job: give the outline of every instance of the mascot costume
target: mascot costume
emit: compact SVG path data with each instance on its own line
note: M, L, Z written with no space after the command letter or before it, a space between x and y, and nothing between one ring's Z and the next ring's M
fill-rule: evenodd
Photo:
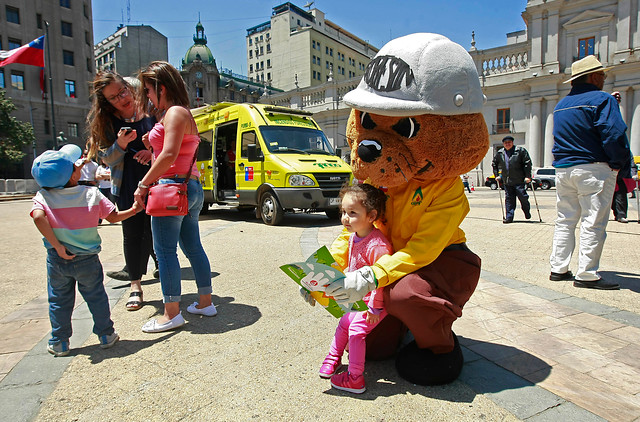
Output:
M460 175L474 169L488 151L488 131L481 111L485 100L473 60L464 48L441 35L426 33L417 33L392 40L384 46L369 64L362 80L356 89L345 95L344 100L352 109L347 125L347 137L351 150L351 164L355 177L385 189L388 194L386 220L380 227L392 243L395 253L381 257L374 265L347 273L345 278L328 286L325 293L343 302L354 302L375 288L382 287L385 306L389 315L367 338L367 353L369 358L381 358L396 355L396 368L401 376L412 383L430 385L449 383L457 378L463 366L463 356L452 326L475 289L480 275L480 259L466 245L465 233L459 227L469 210ZM348 257L348 233L344 232L332 245L331 251L339 264L345 267Z

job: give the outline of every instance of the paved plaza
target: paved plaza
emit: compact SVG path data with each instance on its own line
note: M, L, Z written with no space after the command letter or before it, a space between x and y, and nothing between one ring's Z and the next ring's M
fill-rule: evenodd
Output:
M555 214L555 191L535 191L541 217L531 196L533 218L527 222L518 208L514 224L502 225L499 192L479 187L468 196L472 209L463 224L470 248L484 260L480 285L453 327L462 344L466 363L460 378L449 385L428 388L411 384L398 377L392 360L366 363L367 392L359 396L334 390L316 374L330 344L337 321L319 307L311 308L299 297L295 285L278 268L281 264L302 260L320 246L330 244L342 227L320 214L287 216L281 226L269 227L238 210L216 209L201 217L201 236L212 265L214 300L220 314L212 319L188 314L185 307L197 298L193 276L183 256L183 297L181 309L188 324L177 332L142 334L140 326L162 310L160 283L148 274L143 280L145 306L137 312L126 312L127 283L105 279L112 306L112 317L122 340L112 349L102 350L91 330L91 319L85 304L78 298L69 357L54 358L45 351L50 326L47 315L45 257L39 234L28 215L30 200L0 202L0 228L4 241L0 246L0 408L6 421L106 420L192 421L215 420L332 420L475 421L479 420L576 421L640 421L640 262L638 250L640 227L635 199L629 199L629 224L610 221L601 266L601 275L622 285L619 291L576 289L571 282L549 282L549 259ZM106 224L99 228L104 243L101 258L105 271L122 268L121 226Z

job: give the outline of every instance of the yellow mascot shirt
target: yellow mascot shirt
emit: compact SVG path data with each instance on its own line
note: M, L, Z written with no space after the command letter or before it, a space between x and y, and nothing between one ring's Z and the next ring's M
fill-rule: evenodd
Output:
M379 227L391 242L394 248L395 254L382 256L372 267L380 288L386 286L434 261L446 246L467 241L464 233L459 227L469 210L469 206L460 177L435 180L422 180L417 176L406 184L388 189L386 207L386 224ZM349 233L345 230L331 246L331 252L339 265L346 269L348 259L348 243Z

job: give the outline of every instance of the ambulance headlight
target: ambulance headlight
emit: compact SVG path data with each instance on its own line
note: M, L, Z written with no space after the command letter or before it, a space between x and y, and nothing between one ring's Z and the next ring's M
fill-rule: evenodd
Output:
M315 182L310 177L303 175L298 174L294 174L289 177L289 184L292 186L314 186Z

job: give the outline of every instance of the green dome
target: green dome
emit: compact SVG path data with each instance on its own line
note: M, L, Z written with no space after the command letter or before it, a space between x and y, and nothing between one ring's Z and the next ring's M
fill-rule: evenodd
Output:
M196 33L193 38L195 44L188 49L183 60L183 65L190 64L196 59L201 60L205 64L210 64L215 66L215 60L209 48L206 45L208 41L204 32L204 28L200 21L196 24Z
M196 59L200 60L205 64L216 65L215 60L212 53L209 48L205 45L199 44L193 44L187 51L183 60L183 65L190 64Z

